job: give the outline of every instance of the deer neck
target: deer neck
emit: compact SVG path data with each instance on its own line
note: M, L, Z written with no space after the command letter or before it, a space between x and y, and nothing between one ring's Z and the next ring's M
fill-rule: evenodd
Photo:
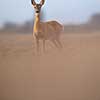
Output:
M34 31L35 33L39 32L39 28L40 20L40 14L36 13L35 16L34 27Z

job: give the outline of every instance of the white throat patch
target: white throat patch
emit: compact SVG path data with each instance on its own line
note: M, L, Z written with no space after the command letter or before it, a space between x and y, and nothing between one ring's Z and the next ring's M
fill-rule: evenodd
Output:
M36 16L40 15L38 14L40 13L35 13Z

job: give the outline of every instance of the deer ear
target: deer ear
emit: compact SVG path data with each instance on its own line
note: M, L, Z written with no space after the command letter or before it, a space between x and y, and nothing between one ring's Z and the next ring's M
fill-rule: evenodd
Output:
M44 5L45 1L46 0L41 0L40 3L42 5Z
M34 0L31 0L32 5L35 6L36 4Z

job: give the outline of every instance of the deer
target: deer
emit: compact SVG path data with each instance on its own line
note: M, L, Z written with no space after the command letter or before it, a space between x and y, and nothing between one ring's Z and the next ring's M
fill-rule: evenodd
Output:
M40 3L37 3L33 0L31 0L31 3L33 7L35 10L35 17L33 29L33 36L35 40L37 47L36 45L37 51L38 53L40 48L39 43L40 45L39 41L42 40L43 42L43 50L45 53L45 41L48 40L52 41L54 45L58 48L62 48L62 44L60 40L61 32L62 32L64 28L63 29L63 24L62 26L59 22L55 21L52 21L42 22L40 19L41 16L40 15L41 9L45 2L45 0L41 0Z

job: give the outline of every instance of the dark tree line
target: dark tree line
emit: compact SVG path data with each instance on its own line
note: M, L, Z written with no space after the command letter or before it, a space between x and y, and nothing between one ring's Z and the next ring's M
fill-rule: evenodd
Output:
M89 32L94 31L100 31L100 14L93 14L95 15L91 16L87 23L78 25L65 25L65 32L77 32L84 31L82 32L87 31ZM15 23L7 22L4 24L4 28L1 30L0 31L5 32L10 32L25 33L32 33L34 21L34 19L27 21L23 24L21 25ZM44 14L42 11L41 16L41 20L44 20Z

